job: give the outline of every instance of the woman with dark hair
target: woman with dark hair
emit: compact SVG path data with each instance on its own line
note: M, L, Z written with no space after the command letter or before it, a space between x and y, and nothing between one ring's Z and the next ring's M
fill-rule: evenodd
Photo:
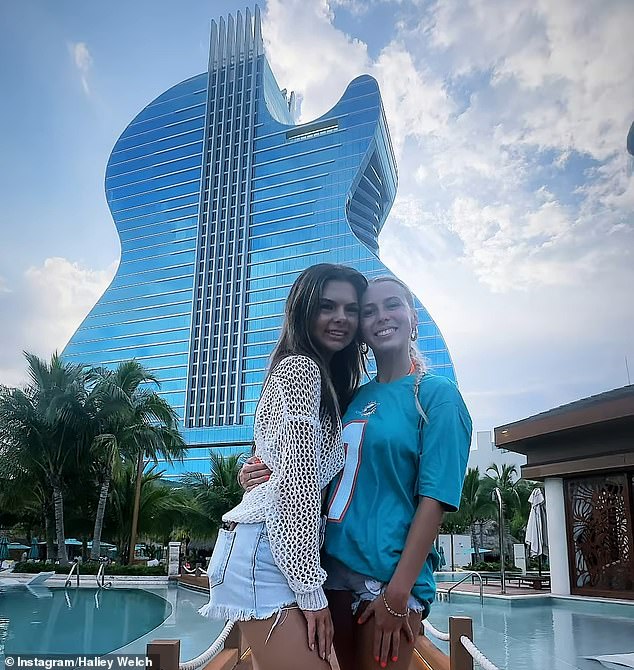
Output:
M346 466L331 484L326 505L328 511L322 564L328 575L325 584L335 629L335 649L341 670L370 670L378 667L402 670L409 668L413 651L414 633L428 613L435 594L434 570L438 567L438 555L433 546L444 512L458 508L469 451L472 421L456 385L447 378L429 373L417 348L418 326L413 296L406 285L391 276L372 280L361 298L360 335L364 345L373 351L378 375L359 388L344 414L342 438L346 446ZM246 464L241 473L241 481L247 489L268 474L261 464Z
M307 268L293 284L286 305L282 332L274 351L254 419L254 454L271 472L262 485L247 492L239 505L225 514L208 570L211 598L200 614L210 617L237 621L250 646L259 670L326 670L334 631L323 587L326 575L320 564L322 492L344 465L340 415L346 408L361 379L363 361L357 336L360 297L368 283L361 274L345 266L321 264Z

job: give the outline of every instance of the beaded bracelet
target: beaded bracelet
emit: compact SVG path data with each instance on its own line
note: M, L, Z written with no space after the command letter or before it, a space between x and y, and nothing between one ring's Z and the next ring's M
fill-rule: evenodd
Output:
M395 617L402 618L406 618L409 614L409 607L406 608L406 612L402 613L397 612L392 609L387 602L384 590L382 593L382 597L384 605L389 614Z

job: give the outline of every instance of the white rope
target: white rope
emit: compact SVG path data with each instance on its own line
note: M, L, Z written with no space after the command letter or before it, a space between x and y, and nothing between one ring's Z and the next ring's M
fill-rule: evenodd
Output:
M179 670L195 670L207 664L214 656L218 654L225 642L233 627L234 622L228 621L224 628L211 646L204 652L197 657L184 663L179 663Z
M448 633L445 633L435 628L429 621L425 619L422 623L426 632L440 640L445 641L449 641L450 637Z
M467 636L462 635L460 641L463 646L479 665L485 670L498 670L500 669L487 658L482 653Z

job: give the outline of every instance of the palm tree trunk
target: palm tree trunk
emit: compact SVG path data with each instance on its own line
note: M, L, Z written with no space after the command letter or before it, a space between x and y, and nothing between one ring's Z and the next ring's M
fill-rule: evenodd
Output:
M55 562L57 556L54 545L55 537L55 523L53 511L51 508L50 503L46 503L45 518L46 554L47 562Z
M474 564L479 562L480 556L479 547L477 539L477 536L475 528L475 522L471 524L471 536L473 548L474 552L472 562Z
M139 511L142 479L144 466L143 457L143 452L138 455L137 468L134 503L133 510L132 524L128 557L128 564L133 564L134 560Z
M69 562L65 544L64 521L63 498L62 492L60 486L56 484L53 487L53 497L55 513L55 523L58 549L57 554L60 565L68 565Z
M91 557L92 560L98 560L100 556L100 545L106 506L109 489L110 479L110 474L109 472L105 475L101 486L100 493L96 515L95 523L92 542Z

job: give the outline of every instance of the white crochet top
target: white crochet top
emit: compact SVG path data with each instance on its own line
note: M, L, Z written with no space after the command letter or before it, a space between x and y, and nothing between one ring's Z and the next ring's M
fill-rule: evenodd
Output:
M315 611L328 606L322 586L327 575L320 565L321 491L344 466L344 457L340 421L335 427L327 414L320 419L321 377L317 364L306 356L292 355L281 360L269 376L257 407L254 424L255 453L271 470L270 480L245 493L241 503L223 516L225 522L248 523L265 522L274 560L297 598L297 604L303 610Z

